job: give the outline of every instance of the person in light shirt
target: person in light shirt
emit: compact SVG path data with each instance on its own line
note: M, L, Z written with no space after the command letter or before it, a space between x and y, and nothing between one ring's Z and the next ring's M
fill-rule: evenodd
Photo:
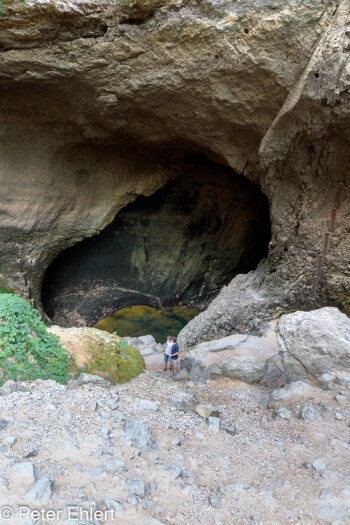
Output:
M170 359L172 346L173 346L173 340L172 336L169 335L167 338L166 345L165 343L164 362L164 372L168 371L167 370L168 363L169 361L169 366L171 366L170 363L171 363Z

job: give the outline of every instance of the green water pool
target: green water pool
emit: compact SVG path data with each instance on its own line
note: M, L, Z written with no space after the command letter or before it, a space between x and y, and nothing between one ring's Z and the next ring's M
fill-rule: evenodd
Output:
M124 337L128 336L133 337L150 334L155 338L157 342L164 343L168 335L177 336L180 331L198 312L196 309L185 306L177 306L161 309L156 309L148 306L138 305L122 309L104 318L94 325L94 327L111 333L116 332L119 336Z

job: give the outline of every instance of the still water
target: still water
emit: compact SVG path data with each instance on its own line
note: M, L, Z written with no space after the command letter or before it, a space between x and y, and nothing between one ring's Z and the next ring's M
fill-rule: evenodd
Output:
M196 309L183 306L177 306L161 309L156 309L148 306L138 305L122 309L106 317L98 322L94 327L111 333L116 332L119 336L124 337L128 336L133 337L150 334L155 338L157 342L164 343L168 335L177 336L180 331L198 312Z

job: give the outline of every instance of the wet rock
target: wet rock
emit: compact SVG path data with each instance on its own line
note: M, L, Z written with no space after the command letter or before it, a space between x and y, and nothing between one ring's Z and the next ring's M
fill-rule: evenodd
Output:
M289 381L302 380L316 380L323 374L336 369L350 369L350 319L336 308L327 307L309 312L300 312L284 315L278 321L276 330L278 343L280 347L280 355L285 373Z

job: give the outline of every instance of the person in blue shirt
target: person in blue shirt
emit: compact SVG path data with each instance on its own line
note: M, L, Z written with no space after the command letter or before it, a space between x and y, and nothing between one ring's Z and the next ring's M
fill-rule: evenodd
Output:
M177 338L173 336L173 341L174 343L171 349L171 365L172 371L171 375L173 375L178 372L179 372L179 347L177 343Z

